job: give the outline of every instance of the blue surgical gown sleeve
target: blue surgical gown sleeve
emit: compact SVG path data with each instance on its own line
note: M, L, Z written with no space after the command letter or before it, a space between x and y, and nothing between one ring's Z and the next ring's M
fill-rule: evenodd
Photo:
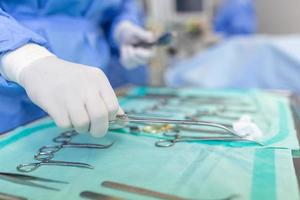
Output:
M44 38L28 29L23 26L16 21L13 17L8 14L2 9L0 7L0 55L10 51L12 51L18 48L19 47L31 42L32 43L37 43L37 44L45 46L46 45L46 41Z
M28 98L24 90L17 84L6 80L2 77L0 72L0 134L7 131L32 121L41 117L45 115L46 113L42 111L39 107L33 104ZM45 39L39 35L28 29L23 26L19 23L15 19L0 8L0 56L10 51L12 51L28 43L35 43L47 47Z

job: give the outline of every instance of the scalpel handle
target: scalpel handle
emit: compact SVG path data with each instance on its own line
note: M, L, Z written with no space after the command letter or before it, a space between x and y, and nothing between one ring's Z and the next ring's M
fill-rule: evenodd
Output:
M99 193L97 193L89 191L84 191L80 193L80 196L87 199L94 200L125 200L117 197L115 197Z

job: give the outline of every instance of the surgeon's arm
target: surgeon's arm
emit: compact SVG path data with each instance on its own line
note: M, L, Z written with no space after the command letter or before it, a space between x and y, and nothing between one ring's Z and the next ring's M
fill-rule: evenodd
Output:
M0 55L2 55L7 52L12 51L30 42L38 44L42 46L45 46L47 42L44 38L28 29L19 24L16 20L5 12L0 8Z
M123 0L123 2L120 10L116 17L115 17L113 22L111 35L113 39L113 43L119 47L121 56L121 62L127 69L131 69L147 63L154 53L152 48L148 48L136 47L134 44L141 42L154 42L154 35L150 32L142 28L144 15L143 15L142 10L135 0Z
M0 51L1 55L0 60L0 65L1 73L8 81L12 81L17 83L23 87L32 101L48 113L60 128L73 128L79 132L89 132L94 136L102 136L108 131L108 121L114 119L119 109L119 105L115 94L106 77L103 72L99 69L62 60L57 57L45 48L46 40L28 29L20 25L17 21L2 10L0 10Z

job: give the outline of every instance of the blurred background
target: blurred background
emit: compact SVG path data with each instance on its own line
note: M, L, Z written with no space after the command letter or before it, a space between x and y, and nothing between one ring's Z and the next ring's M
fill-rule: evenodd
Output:
M210 0L141 0L141 4L145 9L147 20L147 27L158 34L168 31L176 32L176 38L170 46L158 49L158 53L151 63L151 85L156 86L166 85L171 87L194 86L209 88L254 88L289 89L300 93L300 81L298 85L300 74L300 41L298 35L300 31L300 1L296 0Z

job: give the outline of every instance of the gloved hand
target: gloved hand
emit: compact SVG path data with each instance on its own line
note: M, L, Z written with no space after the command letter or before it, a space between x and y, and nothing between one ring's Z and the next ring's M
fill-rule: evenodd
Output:
M74 127L77 132L89 132L96 137L102 136L108 131L108 120L114 119L117 113L119 106L116 96L108 80L103 72L99 69L79 64L68 62L60 59L54 56L48 56L32 63L21 71L19 84L24 87L30 99L48 113L54 120L59 127L66 128Z
M135 25L129 21L122 21L117 27L115 33L115 38L118 43L120 47L121 58L121 62L124 67L128 69L132 69L141 65L148 63L150 59L153 55L154 54L153 49L149 48L136 47L133 45L139 42L152 42L155 40L154 36L151 32L147 31L136 25Z
M65 61L58 58L43 47L36 44L31 43L23 46L0 57L0 74L8 80L19 83L26 91L31 100L47 112L54 120L59 127L64 128L69 128L73 127L78 132L89 132L94 136L102 136L107 132L108 126L108 120L113 120L117 114L123 114L122 110L119 106L116 96L109 82L103 72L99 69L92 67Z

